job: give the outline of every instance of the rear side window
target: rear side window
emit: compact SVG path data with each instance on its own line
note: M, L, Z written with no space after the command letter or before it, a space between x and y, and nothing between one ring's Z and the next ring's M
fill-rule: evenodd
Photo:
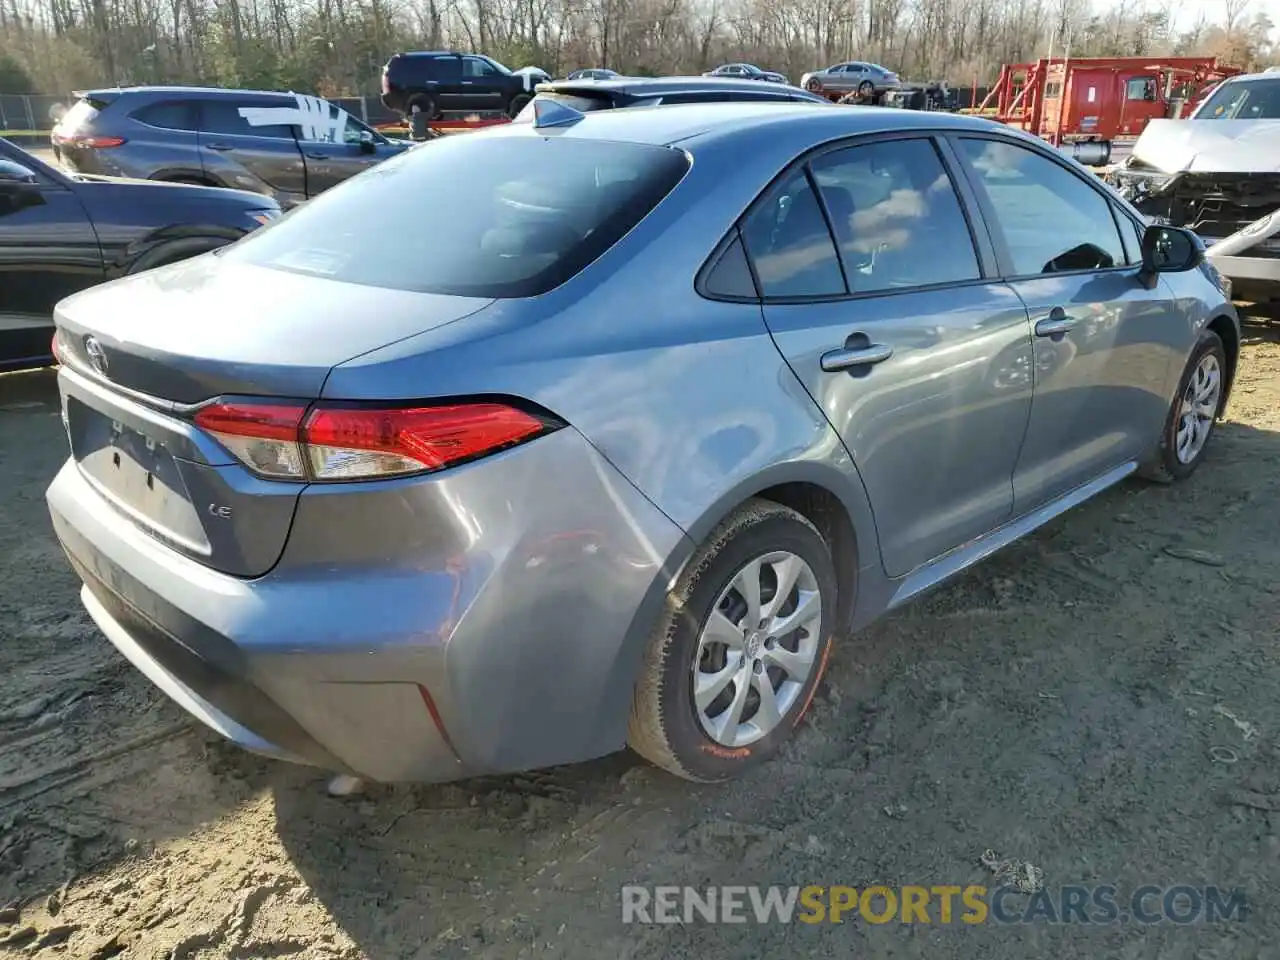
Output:
M504 298L535 296L560 285L591 263L644 218L682 178L689 166L685 153L659 146L565 138L515 137L499 141L487 136L458 136L402 153L339 185L225 251L226 259L352 283L449 295Z
M214 134L260 137L293 140L293 128L287 124L253 123L240 113L241 108L251 113L254 109L286 109L293 106L292 101L251 103L220 99L201 102L200 128L202 132Z
M197 112L194 104L189 101L174 101L151 104L136 110L131 114L132 118L153 127L184 131L194 131L197 127Z
M830 232L818 201L803 171L796 171L775 188L750 215L743 228L743 237L760 283L762 295L767 298L815 297L845 294L845 283Z

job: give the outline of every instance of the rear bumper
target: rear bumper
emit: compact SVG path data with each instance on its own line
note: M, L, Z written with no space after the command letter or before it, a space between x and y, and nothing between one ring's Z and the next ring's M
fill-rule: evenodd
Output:
M383 781L446 781L480 773L506 772L590 759L624 746L631 691L645 641L670 579L672 558L688 553L683 535L570 428L497 457L414 483L348 485L341 495L301 496L290 543L274 571L253 581L221 574L169 550L111 507L68 461L47 494L54 530L83 582L82 601L106 637L159 688L206 726L251 751ZM419 529L441 497L452 502L458 523L451 529Z

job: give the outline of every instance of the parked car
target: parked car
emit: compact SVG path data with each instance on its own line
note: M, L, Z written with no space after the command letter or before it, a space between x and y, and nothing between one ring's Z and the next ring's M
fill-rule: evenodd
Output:
M1280 192L1277 188L1277 151L1280 141L1280 77L1274 71L1228 77L1203 100L1189 119L1153 119L1142 131L1126 160L1109 171L1105 178L1153 222L1169 223L1194 230L1209 245L1209 261L1233 283L1235 295L1242 300L1274 304L1280 301Z
M787 77L780 73L764 70L754 65L746 63L732 63L722 65L703 74L704 76L731 77L767 81L785 84L789 83Z
M587 68L573 71L569 73L565 79L572 81L581 80L595 80L614 79L622 76L615 71L604 68Z
M540 70L513 71L488 56L451 51L420 51L394 54L382 71L382 102L388 108L408 116L416 105L433 120L444 112L500 112L514 117L532 97L533 89L547 74Z
M845 62L802 75L800 86L807 90L824 95L858 93L863 99L881 96L887 92L898 88L900 82L897 74L878 64L862 62Z
M408 148L410 141L388 139L334 104L317 97L289 93L186 87L135 87L84 92L52 131L52 151L69 171L250 190L273 198L286 208L314 196L358 172Z
M64 174L6 140L0 139L0 370L40 366L50 362L54 306L60 299L94 284L186 258L225 245L281 214L276 202L257 193Z
M1129 476L1181 480L1201 464L1235 372L1240 326L1189 231L1145 224L1133 208L1044 141L976 117L736 102L582 113L552 101L534 119L443 140L388 161L222 252L106 285L60 304L57 342L71 456L47 492L54 529L81 578L84 606L108 638L161 689L212 728L247 748L381 781L443 780L578 761L630 745L666 770L697 781L725 780L776 754L805 715L832 652L858 657L857 630Z
M537 100L527 106L515 119L519 121L531 120L534 115L534 105L538 100L562 103L582 112L610 108L718 102L755 102L828 104L825 99L794 87L761 84L754 81L722 77L667 77L663 78L618 78L610 80L554 81L538 85L535 92Z

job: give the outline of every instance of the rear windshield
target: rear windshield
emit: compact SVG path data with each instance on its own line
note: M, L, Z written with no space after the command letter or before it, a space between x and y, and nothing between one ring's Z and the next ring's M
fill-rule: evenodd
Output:
M1223 83L1204 104L1196 114L1196 119L1229 119L1233 120L1280 119L1280 77Z
M103 101L95 101L89 98L82 98L66 111L55 126L56 133L73 134L88 125L107 104Z
M578 273L636 225L678 182L689 167L685 153L667 147L555 137L502 138L465 134L423 143L352 178L225 250L225 259L354 283L422 292L491 298L527 297L546 292Z

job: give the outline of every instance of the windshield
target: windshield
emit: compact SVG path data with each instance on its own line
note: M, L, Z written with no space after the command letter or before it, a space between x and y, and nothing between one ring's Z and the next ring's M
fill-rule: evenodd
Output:
M1280 77L1223 83L1195 114L1195 119L1247 120L1258 119L1280 119Z
M432 293L498 298L535 296L558 286L591 263L645 217L685 174L689 163L684 152L665 147L574 138L510 137L499 144L489 136L449 137L398 155L331 189L224 251L225 259L353 283Z

